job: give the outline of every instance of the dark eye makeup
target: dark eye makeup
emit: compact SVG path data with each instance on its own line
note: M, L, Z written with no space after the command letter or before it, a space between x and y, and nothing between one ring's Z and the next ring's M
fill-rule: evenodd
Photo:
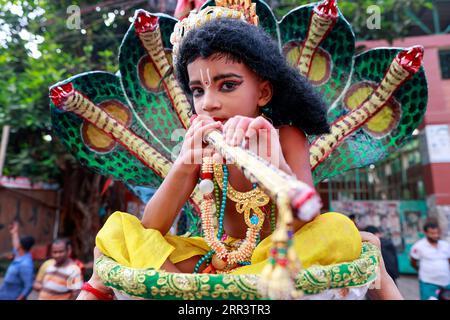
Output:
M244 81L242 80L225 80L219 84L219 91L224 92L231 92L237 89ZM199 86L197 86L198 82L199 81L195 81L192 83L196 85L196 86L192 86L190 89L192 93L193 97L199 97L203 95L204 91L203 87Z

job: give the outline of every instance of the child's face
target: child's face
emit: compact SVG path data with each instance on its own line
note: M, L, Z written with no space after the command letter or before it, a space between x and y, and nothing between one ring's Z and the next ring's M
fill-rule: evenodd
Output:
M259 107L263 106L269 102L272 95L272 91L270 83L261 79L243 63L234 62L224 57L213 56L206 59L199 58L189 64L187 68L190 82L189 83L191 91L193 95L193 101L196 114L201 115L206 115L218 119L225 120L237 115L252 117L257 117L259 114Z

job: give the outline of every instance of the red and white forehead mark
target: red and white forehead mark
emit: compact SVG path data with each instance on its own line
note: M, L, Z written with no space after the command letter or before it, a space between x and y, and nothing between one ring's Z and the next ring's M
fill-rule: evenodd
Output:
M210 74L210 71L208 67L206 70L207 78L205 81L203 74L203 69L200 69L201 82L208 88L210 87L212 82Z

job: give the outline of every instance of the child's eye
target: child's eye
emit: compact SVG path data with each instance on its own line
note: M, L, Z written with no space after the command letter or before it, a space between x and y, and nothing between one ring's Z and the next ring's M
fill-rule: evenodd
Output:
M199 87L195 87L197 88L191 88L192 95L195 97L198 97L202 95L203 93L203 89Z
M221 91L228 92L234 91L240 84L240 83L233 82L229 81L225 81L227 82L222 83L221 87Z

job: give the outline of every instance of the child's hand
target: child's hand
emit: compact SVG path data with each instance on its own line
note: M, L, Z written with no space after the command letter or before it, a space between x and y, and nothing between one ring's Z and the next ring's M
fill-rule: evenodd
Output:
M114 294L113 290L105 285L97 274L96 265L95 261L101 256L102 256L102 252L96 247L94 247L94 251L93 270L92 275L88 282L91 286L99 291L104 295L108 295L112 298ZM98 300L101 298L96 295L86 290L82 289L78 296L75 300Z
M381 253L379 259L379 268L377 271L378 275L376 280L369 288L368 293L367 291L368 297L372 300L402 300L404 299L402 295L397 286L387 271ZM373 234L368 232L360 231L362 241L370 242L375 245L381 250L381 243L379 238Z
M289 173L291 172L283 155L278 132L271 123L261 116L255 118L240 116L236 116L229 119L223 127L223 133L227 144L234 146L241 146L246 149L248 149L259 156L265 159L277 167Z
M211 117L204 115L199 115L192 121L191 125L186 133L180 153L175 163L178 167L180 169L189 174L199 171L202 161L203 156L211 156L213 153L213 148L206 146L203 139L206 134L213 130L222 130L222 123L218 121L214 121Z

